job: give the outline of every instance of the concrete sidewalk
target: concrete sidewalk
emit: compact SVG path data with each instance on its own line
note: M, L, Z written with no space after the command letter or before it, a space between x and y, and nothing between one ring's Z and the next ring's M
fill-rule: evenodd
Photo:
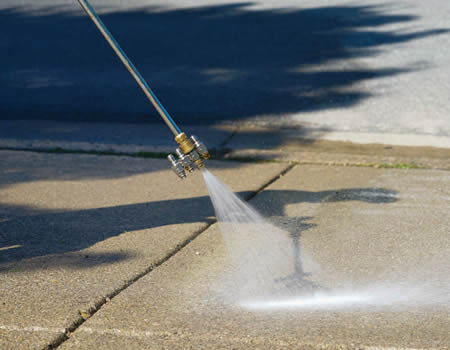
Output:
M0 250L1 271L0 304L2 308L0 326L2 348L40 348L62 335L64 329L73 327L87 314L138 277L164 261L211 224L214 215L200 173L181 182L168 168L166 160L80 155L63 155L1 151L1 158ZM238 191L257 191L267 182L284 170L289 164L271 164L257 165L238 163L213 162L209 164L210 169L221 176Z
M423 146L410 147L383 143L383 139L374 144L369 139L362 143L354 143L342 141L331 141L322 139L320 133L313 134L303 127L260 127L236 123L212 126L190 125L183 129L188 134L196 134L218 158L287 161L305 164L322 164L393 167L400 166L450 170L450 144L446 138L435 138L436 143L432 142ZM153 157L174 152L176 145L170 132L164 123L152 124L98 123L19 120L0 120L0 149L31 150L58 152L80 152L127 154ZM432 147L434 143L443 147Z
M22 349L54 347L69 348L274 348L449 348L449 245L450 219L448 214L450 191L448 172L430 169L383 169L299 164L210 161L207 168L245 198L258 193L250 202L267 217L296 237L304 269L309 281L331 296L346 294L366 296L372 301L348 307L309 307L284 310L256 311L226 307L217 301L217 285L229 263L220 232L214 223L214 213L200 175L193 175L186 181L179 181L169 170L165 160L117 156L0 151L0 280L0 348Z
M143 1L99 0L92 4L184 131L199 136L213 153L207 168L280 228L291 249L283 258L294 272L286 277L268 261L251 261L244 252L257 246L243 240L238 246L246 263L236 266L245 270L258 263L273 269L269 284L294 279L315 291L291 301L274 299L256 309L223 303L221 298L234 267L200 173L178 181L164 157L176 147L171 134L75 1L69 0L4 0L0 5L0 46L9 54L0 56L4 71L0 77L0 269L0 349L148 349L259 348L347 349L450 348L450 251L450 134L448 92L450 79L448 2L410 0L399 6L386 0L346 2L338 0L244 2L240 0L201 1ZM276 239L262 242L276 249Z

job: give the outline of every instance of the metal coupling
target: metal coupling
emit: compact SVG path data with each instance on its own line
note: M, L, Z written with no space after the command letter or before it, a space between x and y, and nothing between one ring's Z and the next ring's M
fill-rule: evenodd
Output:
M178 156L178 160L174 155L169 155L168 158L170 162L175 173L181 178L186 178L186 172L192 172L193 170L202 168L204 165L203 160L210 158L209 152L204 144L198 140L198 138L194 136L188 138L184 132L177 135L175 139L179 146L176 150L176 155Z
M180 148L176 148L176 153L178 157L178 161L183 168L187 171L190 172L193 170L192 167L192 161L190 157L182 152Z
M202 158L205 159L209 159L210 157L210 155L206 147L196 136L192 135L191 138L197 151Z
M178 160L172 155L168 155L168 159L171 164L172 170L182 179L184 179L186 177L186 173L184 168L181 164L179 160Z

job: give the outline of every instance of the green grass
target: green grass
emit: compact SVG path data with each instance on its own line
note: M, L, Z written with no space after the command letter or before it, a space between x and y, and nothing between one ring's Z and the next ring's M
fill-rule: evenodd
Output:
M373 164L361 165L364 166L377 168L381 168L404 169L424 169L425 167L418 165L414 163L382 163L376 164L378 163L371 163Z

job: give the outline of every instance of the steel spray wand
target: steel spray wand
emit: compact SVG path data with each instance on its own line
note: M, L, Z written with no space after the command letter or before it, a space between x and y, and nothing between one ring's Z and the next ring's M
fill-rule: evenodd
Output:
M178 155L178 159L169 154L168 159L171 164L174 171L180 178L186 178L186 172L190 172L196 169L204 167L203 160L210 157L208 150L203 143L199 141L197 137L193 136L189 138L180 129L156 96L142 76L138 71L101 20L95 10L87 0L78 0L81 6L89 16L116 54L133 77L158 112L161 117L175 136L175 140L179 146L176 150L176 154Z

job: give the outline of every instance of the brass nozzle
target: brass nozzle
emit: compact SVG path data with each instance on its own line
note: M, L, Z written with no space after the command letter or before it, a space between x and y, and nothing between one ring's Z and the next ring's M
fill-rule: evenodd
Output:
M175 137L175 141L178 143L179 147L184 154L189 154L195 147L193 143L190 138L188 138L184 132L182 132Z
M198 140L194 135L188 138L184 132L182 132L175 136L175 140L179 146L176 150L176 152L178 159L171 155L170 154L168 158L172 165L172 168L179 177L182 178L186 177L186 172L191 172L197 169L203 168L204 166L203 160L209 158L209 154L207 149L203 143Z

